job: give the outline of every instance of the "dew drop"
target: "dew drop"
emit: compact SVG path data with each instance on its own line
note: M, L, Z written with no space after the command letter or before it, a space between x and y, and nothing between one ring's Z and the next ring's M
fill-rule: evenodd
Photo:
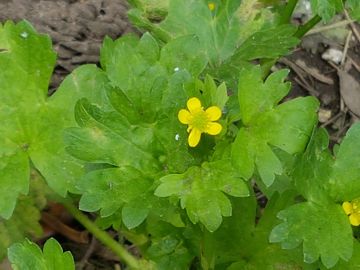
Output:
M175 67L174 70L176 72L180 70L180 68L179 67Z
M28 37L28 33L27 32L23 32L19 35L23 38L26 39Z
M178 134L175 135L175 140L178 141L179 141L180 137L180 135Z

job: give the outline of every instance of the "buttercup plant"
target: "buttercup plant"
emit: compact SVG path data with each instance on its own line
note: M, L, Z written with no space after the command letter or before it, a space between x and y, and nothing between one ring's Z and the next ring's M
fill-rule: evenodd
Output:
M55 55L48 37L37 33L27 22L14 23L8 22L0 26L0 113L0 257L7 255L14 269L74 269L74 261L55 239L48 240L42 250L26 238L42 234L38 219L47 199L59 202L91 233L114 252L128 269L240 269L358 269L360 264L360 247L356 234L360 221L360 124L354 124L333 154L328 148L329 140L326 130L317 127L317 111L320 103L312 96L283 101L292 86L286 80L288 70L269 71L277 58L287 54L297 45L304 34L322 20L326 22L345 8L355 20L359 18L359 1L311 0L314 17L298 29L289 22L298 1L236 0L207 1L203 0L133 0L129 16L133 24L144 31L143 36L127 35L115 40L105 37L100 55L100 66L85 65L72 72L51 97L47 97L48 84L55 64ZM135 246L139 256L133 254L106 232L110 227ZM267 199L265 209L258 204L254 190L255 185ZM95 222L81 211L96 213Z

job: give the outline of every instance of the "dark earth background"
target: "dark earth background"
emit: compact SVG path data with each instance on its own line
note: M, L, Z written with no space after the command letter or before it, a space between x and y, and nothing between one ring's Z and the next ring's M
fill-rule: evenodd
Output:
M360 28L358 24L349 20L347 13L340 15L327 25L321 25L303 39L302 43L288 56L281 59L273 69L288 67L291 71L289 79L294 87L287 100L299 96L312 95L318 98L322 104L319 113L320 125L328 129L331 141L331 146L340 142L349 127L359 120L360 109ZM103 38L107 35L114 39L126 33L132 32L140 34L128 21L126 13L128 9L128 4L122 0L0 0L0 23L10 19L16 21L27 19L41 33L46 33L50 35L53 41L54 48L58 54L58 58L54 74L50 86L50 93L56 89L65 76L79 65L90 63L98 63L99 57L99 51ZM61 243L65 250L71 250L77 263L77 269L122 269L121 264L114 255L95 240L88 236L78 224L69 218L60 206L52 206L43 216L42 220L46 234L43 238L54 235ZM308 11L300 9L294 14L293 23L300 24L309 17ZM69 241L68 230L76 230L79 237ZM331 52L335 51L340 57L336 60ZM0 269L9 269L4 265L0 265ZM136 252L130 244L128 248ZM263 196L258 193L260 201ZM61 215L53 214L60 211Z

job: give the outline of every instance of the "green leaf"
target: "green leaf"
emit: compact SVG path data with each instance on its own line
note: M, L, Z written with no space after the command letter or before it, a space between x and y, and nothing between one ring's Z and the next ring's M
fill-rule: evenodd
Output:
M12 143L13 142L7 141L4 146L0 144L0 181L1 185L0 196L1 200L0 209L0 216L1 216L7 219L10 218L15 208L17 199L20 194L27 194L29 187L29 183L28 179L30 174L30 169L28 157L26 153L21 149L18 148L17 145Z
M67 78L53 96L47 97L49 81L55 64L56 56L51 46L51 42L48 36L40 35L26 22L21 22L16 25L8 21L4 26L0 25L0 67L5 71L0 74L0 93L1 97L0 112L1 123L0 130L0 184L5 192L1 194L0 205L0 215L5 218L9 218L13 212L18 194L27 194L29 183L29 168L30 160L45 178L51 188L60 195L65 196L68 191L76 192L74 183L82 173L83 164L65 152L62 134L63 129L74 124L73 108L77 99L81 97L96 98L100 104L102 96L98 94L102 84L106 78L95 65L82 67ZM90 84L96 90L92 92L87 91Z
M266 186L270 186L273 182L275 178L275 174L281 174L283 170L280 161L274 153L271 147L277 147L290 154L298 153L303 151L309 138L313 128L317 121L316 111L318 107L318 101L311 97L299 98L277 105L278 102L288 93L290 85L283 82L288 72L284 70L279 71L270 75L264 83L262 80L260 66L256 66L248 69L243 69L240 74L238 95L240 107L240 114L244 126L240 128L237 136L232 148L232 158L234 165L239 169L240 175L246 179L252 177L256 165L256 167L262 179Z
M46 270L67 269L68 270L75 269L75 266L73 258L70 252L63 253L63 251L59 243L55 239L51 238L52 239L47 240L44 246L43 251L35 244L28 240L26 240L22 243L18 243L14 244L9 248L8 255L10 261L13 269L25 270L29 269Z
M296 187L300 194L309 201L320 203L330 201L329 194L327 187L331 174L331 167L333 164L333 158L328 149L329 137L325 129L315 129L310 141L304 154L298 157L295 163L295 168L292 177Z
M19 197L17 205L11 218L7 220L0 219L0 261L6 253L6 249L14 242L23 240L27 236L38 237L42 234L42 229L39 223L40 219L40 214L39 210L36 206L33 199L28 197ZM26 215L23 214L26 213Z
M166 67L169 73L175 72L185 68L188 71L196 77L204 70L207 64L206 56L203 51L203 48L199 40L196 36L191 35L189 36L180 37L168 43L162 48L160 62L161 60L162 65Z
M165 17L168 11L169 0L130 0L129 3L134 6L141 9L150 20L154 20L159 21Z
M31 175L29 192L28 196L20 195L11 218L5 219L0 218L0 261L6 254L7 248L12 244L16 242L21 241L26 237L39 238L42 233L42 228L39 222L41 217L40 210L44 208L47 204L46 196L50 193L50 189L38 172L32 169L30 175Z
M176 196L180 199L181 207L185 208L190 219L194 223L200 222L204 224L207 229L212 232L216 230L220 225L222 221L222 216L231 216L232 210L230 200L223 194L225 193L237 197L244 197L250 195L247 186L232 167L229 160L223 160L209 163L205 163L201 167L191 167L183 174L172 174L164 176L159 180L163 183L155 190L155 195L162 197Z
M218 106L219 108L224 109L225 105L227 102L229 98L227 94L227 88L225 83L221 83L218 87L216 84L214 80L211 76L207 74L204 82L203 84L200 80L199 83L200 91L201 95L201 99L204 101L204 105L206 105L206 107L214 106Z
M333 268L331 269L336 270L342 270L355 269L359 269L360 263L360 245L359 241L354 239L354 249L353 254L351 258L348 262L343 261L339 261L339 263ZM325 267L321 267L320 269L325 269Z
M266 208L261 211L262 213L261 217L257 220L256 209L256 197L232 199L234 211L232 218L225 218L223 223L219 229L213 233L205 233L202 249L203 258L205 258L209 267L216 269L223 269L240 270L247 269L251 270L264 269L268 270L279 269L286 269L290 270L297 269L317 269L308 267L302 261L302 253L300 249L286 250L275 244L269 244L268 237L271 230L277 222L275 214L280 210L294 202L294 194L290 192L286 192L282 195L276 194L268 201Z
M149 31L156 37L161 40L166 42L188 36L196 36L203 45L200 52L205 54L209 64L207 73L226 82L229 86L233 86L233 77L246 65L243 61L261 58L275 58L287 54L292 48L298 44L299 40L293 36L297 28L287 25L281 25L277 27L275 17L269 9L263 7L258 0L232 1L234 0L218 1L211 2L216 6L215 11L211 11L208 6L209 1L181 0L169 1L167 17L162 21L151 22L148 18L146 11L138 9L132 9L129 13L130 20L136 25ZM194 48L193 57L196 57L198 50L197 46L193 46Z
M311 0L311 6L313 11L321 17L322 17L325 22L329 22L330 20L335 14L343 9L343 4L341 0Z
M207 1L183 0L169 1L168 16L159 24L153 24L146 19L146 15L138 10L134 10L130 11L130 17L137 25L150 31L159 38L166 41L183 36L190 35L194 35L198 37L201 44L205 46L204 51L210 63L217 65L232 55L237 48L250 36L255 32L260 29L268 22L272 19L271 14L264 9L262 10L258 8L257 1L253 0L248 0L241 4L238 2L228 0L221 3L216 0L216 11L210 11L207 5ZM192 15L197 13L197 16Z
M125 225L130 229L139 226L147 216L149 211L146 204L138 207L134 204L137 201L142 201L144 194L148 192L152 184L152 180L146 177L139 171L130 167L122 167L120 168L111 168L103 170L97 170L89 173L84 176L79 183L79 188L82 194L79 206L80 209L85 211L92 212L99 210L101 217L107 217L116 214L116 212L122 209L122 218Z
M182 245L181 240L173 235L168 235L153 239L151 246L147 249L146 254L149 258L156 263L157 267L156 269L163 270L173 269L176 270L184 270L189 269L192 257L188 250Z
M190 268L195 254L193 248L188 240L196 242L194 233L189 226L184 230L183 228L176 228L167 223L152 218L148 220L146 228L147 234L151 236L151 241L150 246L146 246L144 252L145 256L156 263L156 269L166 270L170 269L185 270Z
M328 268L332 267L338 262L339 258L347 261L351 258L353 250L353 239L351 226L346 215L340 205L330 203L321 205L310 202L304 202L289 207L285 210L279 212L278 217L284 222L274 228L270 236L270 242L281 242L283 249L291 249L303 244L304 260L307 263L312 263L321 258L321 262Z
M273 242L282 242L282 247L291 248L303 243L304 257L306 262L315 262L320 255L322 263L328 268L333 267L340 258L348 262L353 251L353 239L351 227L348 218L339 204L359 197L358 180L356 176L359 172L359 168L356 151L360 132L359 124L355 124L348 132L336 153L336 160L330 153L328 149L329 138L327 132L323 129L315 130L304 154L295 161L296 166L291 176L297 189L308 202L294 205L279 213L279 218L285 221L272 231ZM311 231L308 224L312 224ZM346 265L345 261L339 265Z
M340 146L336 155L336 159L332 170L332 174L330 178L328 186L330 190L330 195L337 201L348 201L360 197L360 185L359 181L360 169L360 158L359 154L360 144L360 124L358 123L352 126L347 133Z
M248 253L251 253L248 248L244 249L244 246L249 246L253 240L253 232L255 228L256 200L254 196L250 196L246 198L232 198L231 200L233 207L232 216L224 219L219 229L212 233L208 232L203 232L202 251L202 260L206 260L207 264L212 267L223 264L235 261L239 259L239 257L246 257Z
M149 209L138 207L134 208L136 207L132 205L131 206L127 206L123 207L122 212L122 219L124 224L128 229L132 229L140 225L147 217L149 213Z
M282 269L286 269L290 270L297 269L301 269L314 270L318 268L312 267L303 262L302 256L302 252L300 248L289 250L283 249L278 245L269 243L269 236L272 229L279 222L276 218L276 213L280 210L294 203L294 199L296 194L294 191L289 190L281 194L275 193L268 202L259 220L255 229L251 234L252 240L248 241L247 248L243 256L243 260L238 263L233 264L229 269L262 269L271 270L275 267ZM264 254L266 251L266 257Z
M360 20L360 2L356 0L349 0L346 2L346 6L350 9L350 13L351 17L357 20Z
M255 33L245 40L228 62L234 65L237 63L241 64L241 61L247 60L251 60L259 58L277 58L288 54L290 49L296 46L300 42L297 38L293 36L296 31L296 28L290 25L281 25L274 27L270 28L266 28Z
M84 128L70 128L65 131L65 141L67 145L66 149L76 157L89 162L102 163L107 163L116 166L130 166L140 170L145 170L150 173L159 167L159 163L152 155L152 146L154 139L154 132L152 126L146 127L138 125L131 125L124 116L115 111L105 112L101 110L97 106L90 104L87 100L83 99L77 103L75 110L77 121Z
M158 44L150 34L145 34L140 40L136 37L132 36L126 36L114 41L106 40L103 48L101 52L102 65L105 70L114 89L119 96L111 95L111 101L113 106L127 117L127 113L126 109L130 109L130 115L129 119L131 123L135 121L142 122L151 123L155 121L155 116L161 109L170 108L172 112L175 106L171 106L182 99L186 100L187 96L179 89L174 93L169 93L169 90L174 91L172 84L189 80L191 76L197 76L204 68L206 64L206 59L201 53L201 48L197 39L192 36L184 37L170 42L163 47L161 52ZM127 108L123 107L128 103Z
M109 217L108 223L118 224L117 218L121 217L123 223L128 229L132 229L138 226L147 218L149 214L160 217L160 219L179 227L183 226L178 210L164 199L159 198L153 195L153 180L139 171L131 167L110 168L92 171L85 175L80 181L78 186L79 190L82 194L79 205L79 208L84 211L93 212L100 210L100 216L103 218Z
M101 209L100 214L103 217L109 216L113 214L126 203L130 202L130 201L139 197L151 187L152 183L151 179L147 178L139 171L130 167L123 167L121 168L112 168L94 171L87 174L80 180L78 186L82 193L83 194L80 201L79 208L84 211L93 212Z

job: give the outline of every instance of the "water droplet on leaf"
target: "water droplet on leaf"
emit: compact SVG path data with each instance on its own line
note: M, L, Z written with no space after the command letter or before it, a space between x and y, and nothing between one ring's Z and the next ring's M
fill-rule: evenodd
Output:
M27 32L23 32L19 35L23 38L26 39L28 37L28 33Z

